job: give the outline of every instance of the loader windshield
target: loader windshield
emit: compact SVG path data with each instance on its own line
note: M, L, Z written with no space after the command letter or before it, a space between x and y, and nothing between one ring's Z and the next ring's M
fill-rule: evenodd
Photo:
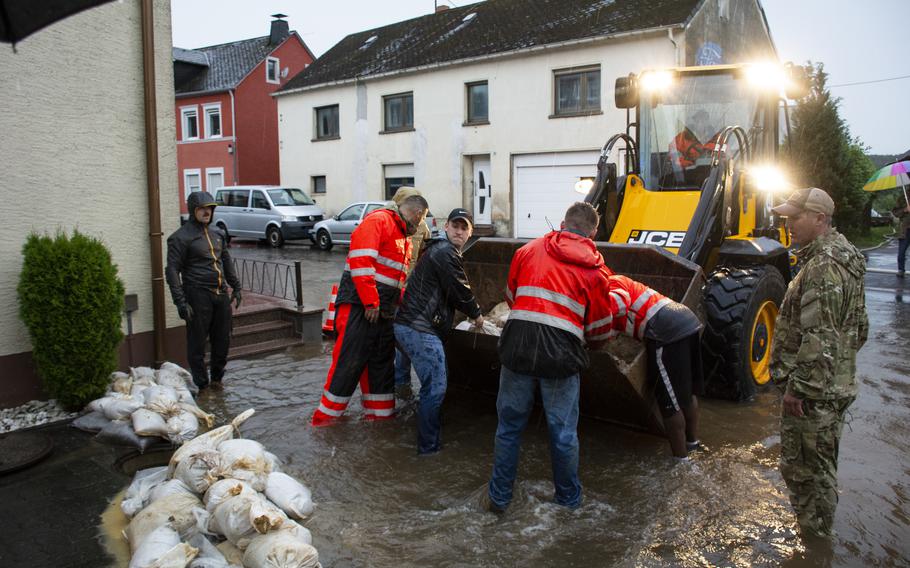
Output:
M753 125L761 125L759 94L742 78L731 73L716 74L681 74L669 85L661 89L642 93L640 111L640 149L642 177L647 188L653 190L699 190L710 171L711 153L716 149L735 159L741 151L735 136L730 137L726 148L718 148L718 135L726 126L740 126L749 134Z

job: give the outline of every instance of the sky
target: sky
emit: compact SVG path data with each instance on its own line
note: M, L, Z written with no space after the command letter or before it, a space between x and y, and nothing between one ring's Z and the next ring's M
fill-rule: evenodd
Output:
M910 150L910 33L906 24L910 19L910 0L761 0L781 60L802 63L810 60L824 63L832 93L841 99L841 114L853 134L875 154L897 154ZM318 58L346 35L431 13L434 8L434 0L337 0L333 2L304 0L172 0L173 44L178 47L193 48L268 35L272 13L287 13L291 30L296 30ZM452 6L462 6L471 2L437 0Z

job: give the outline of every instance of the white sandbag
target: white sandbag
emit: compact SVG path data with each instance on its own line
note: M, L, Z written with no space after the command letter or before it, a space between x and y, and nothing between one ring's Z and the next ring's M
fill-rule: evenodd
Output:
M173 476L177 466L183 458L203 449L216 449L219 443L233 437L234 433L244 421L254 414L254 409L248 409L233 419L230 424L216 428L197 437L187 442L175 451L169 462L169 473Z
M207 413L198 407L194 400L189 403L180 403L179 406L182 411L191 413L206 425L206 427L211 428L214 423L214 415Z
M226 540L216 545L216 547L222 554L227 561L233 566L243 566L243 552L232 543Z
M189 568L230 568L230 564L218 549L208 538L201 534L197 533L188 539L188 543L199 551L195 559L189 564Z
M155 378L156 374L155 370L149 367L130 367L130 374L134 379L147 379L153 382Z
M265 450L262 444L253 440L241 439L232 439L221 442L217 447L222 457L222 476L246 481L257 491L265 491L268 477L271 472L271 463L265 458Z
M270 463L272 472L278 472L282 471L282 465L280 459L274 454L266 450L264 454L266 459Z
M134 380L129 395L140 400L144 398L143 394L146 389L153 385L149 384L141 383Z
M133 554L130 560L129 568L184 568L197 555L198 550L188 544L181 542L179 533L166 523L149 534L142 544Z
M191 391L184 387L185 388L181 388L175 389L178 397L178 402L182 404L190 404L195 405L195 400L193 395Z
M163 362L159 368L159 373L163 371L175 374L183 379L186 387L193 392L198 392L198 386L193 381L191 372L172 362Z
M163 497L147 506L135 515L130 523L124 531L124 535L129 542L131 551L135 553L145 540L153 531L162 526L168 524L181 535L187 535L195 526L194 508L201 507L201 501L193 495L180 493Z
M103 428L96 435L94 439L101 443L118 446L125 446L138 449L140 453L144 453L148 448L163 442L160 438L155 436L139 436L133 430L132 425L130 420L112 420Z
M242 494L226 500L217 507L210 521L209 529L222 535L242 550L246 548L252 538L258 534L263 534L281 526L285 519L282 512L269 504L258 495L246 495Z
M127 396L122 398L115 398L102 403L101 411L109 420L126 420L130 418L133 412L143 407L143 403L141 400ZM105 397L110 399L112 397Z
M290 517L303 520L311 514L314 508L310 490L290 476L279 472L273 472L269 474L265 493L269 500L279 507Z
M258 493L246 482L234 479L223 479L213 483L205 493L203 499L206 509L209 513L214 513L215 509L223 502L230 498L243 494L250 495L255 495Z
M133 412L131 419L132 426L137 435L148 436L157 436L166 437L169 431L165 418L160 414L146 408L141 408Z
M499 336L502 330L491 322L484 320L482 326L478 328L469 320L465 320L455 326L455 330L470 331L488 335Z
M121 371L115 371L110 374L109 379L112 384L118 380L132 377L129 374Z
M159 369L156 374L155 382L160 386L167 386L175 389L186 388L185 380L179 375L171 370Z
M153 487L149 493L146 505L153 503L167 496L179 494L184 494L196 496L195 492L179 479L172 479L160 483ZM166 475L166 467L165 472Z
M97 433L109 424L111 421L104 416L103 413L96 411L92 411L74 419L71 425L78 429L86 432Z
M167 468L163 466L144 469L136 472L130 485L127 489L121 504L121 508L128 517L132 517L148 504L149 497L153 489L166 481Z
M189 412L182 412L167 419L165 432L165 436L173 443L178 445L193 438L197 435L199 428L199 422L195 415Z
M290 519L286 519L279 529L281 531L285 531L289 532L298 540L306 544L312 544L312 535L309 530L298 523Z
M485 315L485 320L491 321L495 325L500 328L504 326L509 317L511 310L509 307L507 302L503 301L496 305L489 313Z
M299 541L295 536L286 531L280 530L258 536L251 541L244 553L243 564L246 568L315 568L319 565L318 560L318 552L313 546Z
M221 467L221 454L214 450L203 449L181 460L174 473L173 478L181 481L196 493L203 494L209 488L211 484L218 480Z
M119 400L129 398L129 395L117 392L109 392L103 397L92 401L87 405L85 410L92 412L103 412L105 406L112 403L116 400Z
M154 385L149 387L143 391L143 397L145 408L166 416L171 416L177 414L181 411L175 389L171 387L158 385Z
M110 386L109 392L118 392L124 394L130 394L133 381L128 374L116 372L112 374L112 382Z

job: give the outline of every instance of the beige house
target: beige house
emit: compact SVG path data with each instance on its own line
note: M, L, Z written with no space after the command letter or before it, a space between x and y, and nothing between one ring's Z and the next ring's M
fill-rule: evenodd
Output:
M524 2L487 0L347 36L274 95L278 98L281 184L305 188L330 215L354 201L387 199L399 185L414 185L424 192L435 215L442 216L455 206L473 210L479 233L510 237L536 237L558 222L567 206L581 197L573 190L578 179L594 176L599 151L610 135L625 130L626 114L613 104L614 79L648 68L777 59L759 0L650 0L644 3L621 0L528 0Z
M18 315L16 289L22 264L21 249L29 232L79 231L102 239L110 249L128 294L136 294L139 309L132 314L134 337L121 346L121 364L130 364L129 346L133 364L148 364L157 357L153 348L153 277L150 229L149 184L147 180L143 23L150 20L141 7L149 5L153 27L154 95L157 102L157 146L151 154L157 154L157 183L160 188L160 216L164 237L177 228L179 214L175 151L174 95L169 1L124 0L82 12L44 29L18 43L16 53L7 45L0 45L0 167L0 323L0 407L17 404L42 395L31 361L29 336ZM182 361L184 349L182 325L166 294L157 319L163 356Z

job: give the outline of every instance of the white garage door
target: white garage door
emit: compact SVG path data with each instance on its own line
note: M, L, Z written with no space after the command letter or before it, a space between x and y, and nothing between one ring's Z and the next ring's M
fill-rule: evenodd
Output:
M575 184L582 178L596 176L596 165L599 154L597 151L586 151L521 155L515 156L513 162L513 176L515 192L515 232L517 238L535 238L543 235L551 229L548 222L558 229L566 210L571 204L583 200L584 196L575 191Z

